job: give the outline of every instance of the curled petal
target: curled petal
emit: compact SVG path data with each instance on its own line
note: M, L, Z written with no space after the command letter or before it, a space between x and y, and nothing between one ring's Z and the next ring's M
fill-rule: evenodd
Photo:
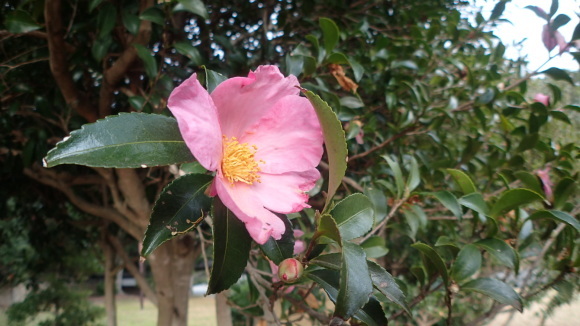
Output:
M248 77L240 77L228 79L215 88L211 96L218 110L219 120L221 122L223 134L229 137L240 137L245 129L253 125L269 110L271 106L275 103L282 97L289 95L298 95L300 91L296 88L299 84L295 76L284 77L276 66L260 66L255 72L251 72Z
M315 167L309 170L298 172L290 172L282 174L261 174L261 183L254 183L251 187L255 200L259 201L265 208L275 212L285 214L297 212L305 208L311 207L307 204L308 198L307 191L313 188L316 182L320 178L320 174Z
M219 166L222 155L222 134L218 118L217 110L210 95L201 85L194 74L190 78L186 80L172 92L168 100L168 107L177 120L181 134L186 144L194 156L204 168L211 171L215 171Z
M259 166L263 172L276 174L292 171L305 171L317 166L321 159L323 152L323 137L318 118L310 102L305 98L294 95L281 98L272 106L268 112L241 136L241 140L257 147L256 159L265 162Z
M259 244L263 244L272 236L276 241L280 239L285 230L285 226L281 219L261 205L250 188L250 185L239 183L232 185L218 176L215 181L216 192L226 207L228 207L245 225L251 237Z

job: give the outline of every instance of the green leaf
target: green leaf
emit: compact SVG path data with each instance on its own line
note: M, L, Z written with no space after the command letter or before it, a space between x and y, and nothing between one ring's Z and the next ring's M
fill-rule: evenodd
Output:
M474 192L459 198L458 202L462 205L474 211L483 216L489 215L489 208L482 195L479 193Z
M147 75L152 79L157 75L158 71L157 67L157 63L154 57L151 53L151 51L142 45L140 44L133 44L133 45L136 49L138 55L143 62Z
M514 173L514 176L520 180L527 187L531 190L539 194L543 194L544 192L540 183L537 176L525 171L519 171Z
M475 242L474 245L481 248L485 250L502 264L509 268L514 269L517 275L519 268L519 259L514 249L506 243L506 242L496 238L488 238Z
M203 59L198 50L189 42L188 42L182 41L184 42L175 42L174 47L180 54L184 55L190 59L192 64L196 66L198 66L202 64L203 63Z
M338 294L339 282L340 275L338 271L332 270L316 270L308 273L308 277L321 286L328 295L331 300L336 303ZM371 296L369 302L361 309L354 314L354 317L366 323L370 326L382 326L388 324L377 315L376 299Z
M334 218L339 229L341 238L344 240L350 240L362 236L371 229L374 221L374 211L372 203L364 194L356 193L342 200L331 210L330 215Z
M285 55L286 71L288 75L291 75L298 76L302 73L304 65L304 56L300 55L293 55L289 53Z
M566 71L563 70L558 68L553 67L548 69L541 72L539 73L545 74L554 79L555 80L562 80L566 81L572 85L573 86L575 85L573 80Z
M529 5L523 8L527 9L532 10L537 16L546 20L550 19L549 18L545 11L542 9L536 6Z
M522 298L508 285L496 279L488 278L479 278L462 285L461 290L477 292L488 296L501 303L510 305L519 311L523 312Z
M224 76L224 75L208 69L204 66L206 81L206 88L209 93L213 92L214 89L220 84L228 78Z
M372 292L372 282L370 277L365 254L361 247L345 240L343 243L342 259L340 277L340 285L334 315L342 318L346 320L353 316L355 313L367 303Z
M507 1L499 1L494 7L490 16L489 20L495 20L499 18L503 13L504 12Z
M128 10L124 10L122 13L122 18L123 24L128 31L133 35L136 35L139 29L139 26L140 22L139 17L133 14Z
M133 108L138 111L142 111L147 102L145 98L141 96L133 96L128 98L128 101Z
M182 138L175 119L170 117L155 114L135 113L122 113L116 116L111 116L93 123L83 125L80 130L73 131L69 137L57 144L56 148L49 151L45 159L45 167L51 167L61 164L75 164L98 167L134 168L167 165L192 161L193 157Z
M200 224L204 217L211 209L211 199L203 193L211 182L213 177L209 175L193 174L188 174L177 179L164 188L159 198L155 203L143 242L142 256L146 257L164 242L178 235L188 232L192 229Z
M174 11L187 11L200 16L205 19L209 19L209 15L206 8L204 4L201 0L178 0L179 4L175 6Z
M16 10L6 15L5 20L5 25L7 30L11 33L25 33L40 29L42 26L36 23L28 12L21 10Z
M349 63L347 58L343 53L337 52L333 52L335 53L330 54L326 60L325 61L326 64L330 63L339 64L344 65L342 64L347 64Z
M117 11L115 7L111 3L107 2L99 10L97 18L97 25L99 32L99 38L103 38L111 33L115 26L116 22Z
M552 0L551 6L550 9L549 16L551 17L558 11L559 5L559 0Z
M395 179L395 183L397 188L397 198L401 198L404 192L405 186L405 182L403 176L402 171L398 163L390 158L388 155L383 155L382 157L386 160L392 171Z
M373 297L370 297L366 305L361 309L355 313L354 317L364 323L368 326L383 326L388 324L388 321L386 317L382 307L379 301Z
M530 220L545 219L551 219L557 222L562 222L567 224L572 227L577 231L580 232L580 223L577 219L570 215L564 212L555 210L541 210L535 212L527 218Z
M153 6L146 9L139 15L140 20L145 20L150 21L159 25L163 26L165 22L165 19L163 11L157 7Z
M339 244L341 244L340 232L333 217L327 214L323 214L319 219L317 228L317 232L326 237L335 241Z
M406 301L405 295L400 289L392 275L385 270L385 269L374 262L367 260L368 267L373 284L374 288L384 295L390 300L402 308L411 316L411 313Z
M385 238L378 236L371 236L360 245L364 250L368 258L378 258L382 257L390 251L386 247Z
M467 174L460 170L454 169L447 169L447 172L451 175L454 180L459 186L464 194L466 195L477 191L477 190L472 180Z
M448 209L460 220L462 220L463 212L458 200L451 192L447 191L441 191L437 192L428 193L426 194L433 195L437 199Z
M309 261L309 264L312 264L330 269L339 270L340 270L341 267L342 257L341 253L329 253L331 254L327 254L321 255Z
M302 91L309 100L315 109L322 128L324 139L329 162L329 171L328 190L324 211L329 208L329 205L344 177L347 165L347 149L344 131L341 124L336 115L329 105L317 95L308 90L302 89Z
M563 207L566 203L568 199L576 190L576 181L572 179L567 177L560 180L556 186L554 190L554 208L559 209Z
M333 20L326 18L319 18L319 24L322 31L323 37L324 46L327 53L331 53L335 47L338 41L339 37L339 28Z
M557 30L562 26L566 25L571 19L567 15L563 14L560 14L552 21L551 26L552 30L556 31Z
M213 263L208 288L206 295L217 293L227 289L235 283L239 279L243 272L247 263L251 246L252 240L245 227L245 224L234 215L219 199L219 197L215 197L213 208L213 238L214 242L213 259Z
M97 39L94 41L91 47L91 53L93 57L96 61L101 61L105 56L108 53L109 49L113 43L113 40L111 36L105 36L107 37Z
M482 260L482 256L480 250L476 246L472 244L468 244L463 247L460 251L455 261L452 266L451 271L451 275L452 279L458 282L462 281L476 273L480 269Z
M275 214L284 222L286 229L280 240L275 240L274 238L270 237L267 242L260 246L264 254L277 265L285 259L293 257L294 246L295 242L292 225L286 216L279 214Z
M415 157L411 157L411 165L409 171L409 175L405 191L407 195L411 192L417 188L421 181L419 167Z
M531 190L524 188L516 188L518 189L513 189L503 192L493 207L490 214L493 217L497 217L502 213L532 202L539 201L543 201L543 196Z
M387 201L385 194L381 190L374 188L366 188L365 191L366 196L370 199L373 205L375 214L375 223L382 221L386 216L388 212Z
M432 248L426 244L422 243L415 243L410 246L420 251L434 265L437 270L437 272L441 275L445 285L448 286L449 284L449 277L446 265L439 254Z
M89 12L91 12L104 0L91 0L89 4Z

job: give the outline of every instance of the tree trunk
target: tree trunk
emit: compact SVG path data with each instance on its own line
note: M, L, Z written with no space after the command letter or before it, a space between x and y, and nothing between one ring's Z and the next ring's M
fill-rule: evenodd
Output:
M215 298L216 298L215 306L216 310L216 314L217 324L221 326L232 326L233 324L231 313L231 309L227 302L227 290L217 294Z
M115 287L116 280L115 251L108 242L107 243L106 238L101 242L101 245L104 255L105 260L104 273L105 306L107 318L107 326L117 326L117 313L116 308Z
M152 270L155 283L158 302L158 313L157 326L187 326L187 321L188 307L191 284L191 277L195 260L200 252L200 248L195 242L191 234L187 234L171 240L162 245L151 254L148 259Z

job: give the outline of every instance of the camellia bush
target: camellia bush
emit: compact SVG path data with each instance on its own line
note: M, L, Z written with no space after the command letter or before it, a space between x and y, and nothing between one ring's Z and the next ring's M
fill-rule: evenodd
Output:
M191 272L196 259L205 262L209 276L207 294L217 294L219 324L252 323L291 324L303 321L334 325L438 324L480 325L504 310L522 311L554 289L546 314L572 299L579 289L578 200L576 193L578 174L578 105L561 102L577 83L570 72L550 66L550 60L536 70L527 70L523 59L509 60L504 57L505 46L492 33L509 1L499 1L488 18L477 12L468 20L459 14L465 3L449 1L246 1L140 1L138 5L128 1L46 1L40 14L32 1L6 5L5 48L14 55L3 73L6 114L5 164L33 181L58 190L78 209L116 225L115 233L107 223L102 236L134 274L147 297L159 307L158 325L186 325ZM557 30L571 21L553 1L549 10L530 6L525 11L547 20L541 37L551 57L571 54L579 61L580 24L568 41ZM123 232L141 243L140 255L151 267L156 288L149 288L114 235ZM542 77L543 93L527 94L532 77ZM569 137L551 137L553 128L570 130ZM109 324L114 323L114 305L107 305ZM568 82L570 89L558 87L552 80ZM57 81L47 86L30 79ZM43 44L25 52L34 41ZM6 183L20 180L10 175Z

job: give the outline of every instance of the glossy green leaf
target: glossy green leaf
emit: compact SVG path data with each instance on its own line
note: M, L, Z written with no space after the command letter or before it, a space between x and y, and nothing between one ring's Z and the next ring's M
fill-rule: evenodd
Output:
M537 176L528 172L524 171L519 171L514 173L514 176L520 180L526 187L535 192L539 194L543 194L544 192Z
M315 270L308 274L308 277L321 286L328 295L331 300L336 303L338 295L339 281L340 275L338 271L334 270ZM383 326L387 324L377 314L376 298L370 297L368 303L354 314L354 317L366 323L370 326L374 325L379 326Z
M198 66L202 64L203 63L203 59L201 55L197 49L190 43L192 42L187 42L183 41L185 42L175 42L174 47L180 54L184 55L190 59L192 64L196 66Z
M341 183L346 171L347 164L346 160L348 155L344 131L341 124L336 115L329 105L318 96L310 91L303 89L302 91L306 96L314 107L321 125L323 133L325 145L329 162L329 174L327 198L324 211L328 209L333 197Z
M365 189L365 194L371 201L373 205L375 214L375 223L382 221L386 216L388 212L387 199L384 193L380 190L373 187L374 188L369 188Z
M449 283L449 277L446 265L440 255L431 247L426 244L422 243L415 243L410 246L420 251L434 266L439 274L441 275L445 285L447 286Z
M498 260L503 265L515 270L517 275L519 267L519 259L514 249L506 243L506 242L496 238L488 238L475 242L474 245L485 250L492 256Z
M326 18L319 18L319 25L322 31L323 37L324 49L325 47L327 53L331 53L335 47L338 41L339 37L339 28L333 20Z
M326 64L331 63L343 65L348 64L348 60L346 56L342 53L338 52L333 52L335 53L331 53L325 61Z
M490 278L479 278L462 285L460 290L467 291L474 291L488 296L501 303L510 305L522 313L523 311L522 299L510 286L499 280Z
M124 10L122 13L122 18L123 24L127 30L128 31L133 35L136 35L139 29L140 21L139 17L133 14L128 10Z
M214 242L213 257L213 263L206 295L217 293L227 289L235 283L241 276L246 266L251 246L252 240L245 227L245 224L234 215L219 199L219 197L215 197L213 208L213 238Z
M482 216L486 216L489 215L489 208L483 197L480 193L475 192L464 196L458 199L458 201L461 205L466 207L476 212Z
M93 10L104 0L90 0L89 7L89 12L93 12L91 11Z
M220 84L228 78L224 76L224 75L208 69L204 66L205 76L205 82L207 91L210 93Z
M165 19L163 11L157 7L150 7L146 9L139 15L139 19L150 21L156 24L163 26L165 22Z
M110 34L115 26L117 17L117 11L115 7L111 3L107 2L102 6L100 7L97 18L97 25L99 32L99 38L102 38Z
M580 232L580 222L575 218L567 213L561 211L553 210L547 211L549 210L541 210L535 212L528 217L529 220L546 219L551 219L557 222L565 223L572 227L577 231Z
M94 41L91 47L91 53L93 57L96 61L101 61L105 56L108 53L109 49L113 43L113 40L111 36L105 36L107 37L97 39Z
M353 316L355 313L367 303L372 292L372 282L370 277L365 254L361 247L345 240L342 247L342 259L340 275L340 285L334 315L342 318L346 320Z
M461 220L463 215L462 209L457 199L451 192L447 191L440 191L427 194L432 195L436 198L448 209L452 212L454 216Z
M382 257L390 251L386 247L385 238L378 236L372 236L360 244L364 250L368 258L378 258Z
M201 0L178 0L179 4L175 6L174 11L187 11L200 16L205 19L209 19L209 15L206 8L204 4Z
M42 26L36 23L32 18L28 12L21 10L16 10L6 15L4 23L7 30L11 33L25 33L40 29Z
M576 181L570 178L564 178L559 181L554 190L554 201L553 205L555 209L560 209L564 206L571 195L576 191L577 187Z
M550 8L549 17L551 17L558 11L559 5L559 0L552 0L552 2Z
M285 259L293 257L294 246L295 242L292 225L286 216L279 214L275 214L284 222L286 229L280 240L275 240L274 238L270 237L267 242L260 246L263 253L272 261L277 265Z
M56 148L49 151L45 159L45 166L51 167L61 164L75 164L98 167L137 168L181 163L190 161L194 159L182 138L175 119L161 115L140 113L122 113L90 124L86 124L80 129L72 132L68 138L57 144Z
M206 213L210 212L212 199L205 195L204 192L211 182L213 177L209 175L193 174L188 174L177 179L164 188L159 198L155 203L143 242L143 248L140 254L145 257L152 253L156 248L166 241L178 235L188 232L201 223Z
M390 158L388 155L384 155L382 157L386 160L393 173L394 179L395 177L395 182L397 189L397 196L399 199L403 195L405 187L405 182L404 180L402 171L398 163Z
M373 297L370 297L368 302L359 310L355 313L354 318L358 319L364 323L368 326L383 326L388 324L388 321L385 315L385 313L379 301Z
M335 220L340 232L341 238L344 240L350 240L362 236L371 229L374 221L374 211L372 203L364 194L357 193L347 197L341 201L331 210L330 214Z
M402 308L411 316L411 312L406 302L405 296L397 284L393 276L389 273L382 267L374 262L367 260L368 267L373 284L374 288L384 295L390 300Z
M455 282L460 282L466 279L474 274L480 269L482 261L482 256L480 250L476 246L472 244L468 244L463 247L459 252L457 257L451 268L451 277Z
M558 68L553 67L548 69L541 72L540 73L547 75L555 80L562 80L567 82L574 86L574 81L566 71L559 68Z
M454 169L447 169L447 172L451 175L454 180L459 186L463 193L466 195L477 191L477 190L471 178L464 172L460 170Z
M405 191L408 194L417 188L421 181L421 178L418 164L415 158L416 157L411 157L411 163L409 171L409 175Z
M141 96L133 96L129 98L128 97L128 101L131 105L136 111L142 111L147 102L145 98Z
M326 237L335 241L339 244L341 244L340 232L336 223L333 217L327 214L323 214L320 218L318 222L317 232Z
M496 217L505 212L521 206L527 204L537 201L543 201L543 196L531 190L524 188L518 188L514 189L508 190L502 193L496 202L491 210L490 216Z
M342 257L341 253L329 253L331 254L327 254L321 255L309 261L309 264L312 264L330 269L339 270L340 270L341 267Z

